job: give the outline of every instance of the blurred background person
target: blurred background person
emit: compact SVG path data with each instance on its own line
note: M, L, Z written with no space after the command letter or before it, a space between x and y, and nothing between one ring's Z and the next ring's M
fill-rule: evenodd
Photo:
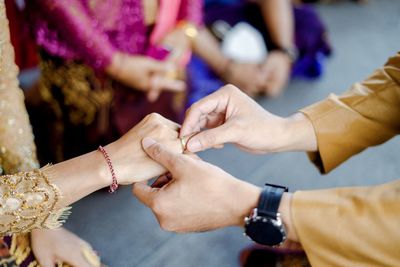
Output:
M316 78L322 75L324 58L331 54L331 48L326 37L327 33L324 24L312 7L307 5L296 5L294 8L290 0L260 0L256 1L236 0L205 0L205 25L210 29L200 33L195 43L194 50L201 58L194 57L188 69L189 85L190 89L188 106L221 86L226 82L234 84L238 86L249 95L254 96L261 93L271 97L275 97L281 94L286 84L291 77ZM221 42L220 46L217 41Z
M201 8L202 4L199 0L166 1L146 0L91 1L85 0L59 1L28 1L26 10L29 15L36 42L40 48L41 60L40 66L41 74L36 95L38 99L29 99L29 109L37 142L39 158L44 162L58 162L96 148L98 144L114 140L125 132L151 112L157 112L172 120L176 119L176 108L174 104L174 92L184 92L185 83L177 79L179 69L183 68L190 58L190 38L186 33L187 28L195 27L201 24L202 18Z

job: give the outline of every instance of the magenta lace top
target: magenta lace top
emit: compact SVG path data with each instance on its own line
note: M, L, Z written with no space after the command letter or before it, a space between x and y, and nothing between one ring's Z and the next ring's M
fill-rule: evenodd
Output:
M110 64L113 53L119 51L131 54L143 54L148 44L148 30L144 23L142 8L142 0L27 0L28 15L32 18L33 28L37 44L50 54L66 59L80 60L97 70L102 70ZM202 21L202 0L182 0L177 20L185 19L200 25Z

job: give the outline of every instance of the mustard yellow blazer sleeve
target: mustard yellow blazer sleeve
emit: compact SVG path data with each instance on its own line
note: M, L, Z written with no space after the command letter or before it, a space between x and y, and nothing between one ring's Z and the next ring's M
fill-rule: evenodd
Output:
M312 266L322 267L337 266L355 267L364 266L400 266L400 180L383 185L368 187L358 187L296 192L293 197L292 204L292 220L301 243Z
M380 69L376 70L372 75L362 82L354 84L347 92L339 96L332 94L324 100L301 110L312 122L316 133L318 146L318 152L309 154L310 159L316 164L323 173L328 172L352 156L362 151L368 147L378 145L388 140L400 132L400 52L389 59L387 63Z
M294 225L300 240L312 266L400 266L400 180L383 185L368 187L358 187L296 192L293 197L292 204L292 216ZM370 146L381 144L396 135L400 132L400 53L389 59L383 68L376 71L365 81L353 85L349 91L340 96L332 95L323 101L301 110L312 121L318 141L318 153L310 153L310 157L322 172L328 172L350 157Z

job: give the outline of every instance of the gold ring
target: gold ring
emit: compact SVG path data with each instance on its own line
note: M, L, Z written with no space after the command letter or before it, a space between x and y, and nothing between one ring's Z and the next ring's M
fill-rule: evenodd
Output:
M187 142L186 141L184 137L180 137L179 140L180 138L180 142L182 147L182 151L185 151L186 149Z

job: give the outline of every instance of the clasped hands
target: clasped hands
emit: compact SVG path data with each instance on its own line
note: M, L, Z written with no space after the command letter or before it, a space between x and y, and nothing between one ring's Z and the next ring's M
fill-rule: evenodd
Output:
M225 143L233 143L242 149L254 153L266 153L293 150L315 151L316 147L315 135L310 121L303 115L299 113L287 118L278 117L265 110L236 87L228 85L196 103L188 110L182 127L156 114L149 115L126 135L117 142L119 147L130 146L132 134L141 140L141 147L136 146L136 158L118 152L111 143L110 151L116 156L115 161L119 166L120 175L125 178L120 183L127 184L134 183L133 194L153 211L163 229L176 232L204 231L229 226L243 226L243 220L257 205L261 188L236 178L217 167L202 160L193 153L215 147L219 147ZM297 238L290 223L290 194L286 194L281 203L280 211L288 231L289 238L296 242ZM145 180L160 175L159 179L151 187ZM179 138L183 138L187 143L184 152ZM133 172L136 178L130 177ZM135 162L134 166L128 162Z

